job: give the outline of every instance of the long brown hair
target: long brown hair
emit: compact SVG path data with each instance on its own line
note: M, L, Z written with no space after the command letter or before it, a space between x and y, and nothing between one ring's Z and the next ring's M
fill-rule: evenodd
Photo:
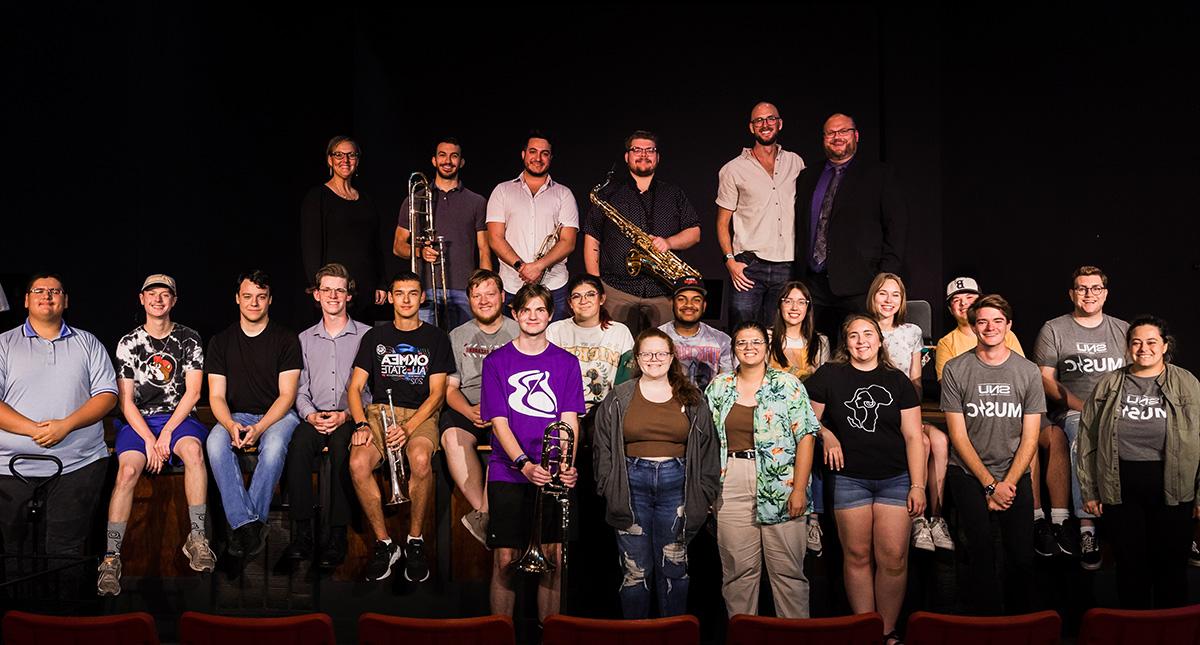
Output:
M675 356L676 348L671 338L664 332L656 328L649 328L644 330L637 336L633 350L634 356L634 367L632 373L634 378L639 378L641 374L641 368L636 359L644 341L650 338L658 338L666 341L668 350L671 354L671 361L667 374L674 398L684 405L691 406L698 404L701 400L701 393L698 387L684 374L679 359Z
M877 361L880 365L886 368L895 369L883 341L882 331L877 320L872 316L861 314L851 314L846 318L841 327L840 337L837 351L831 362L844 363L850 363L851 359L848 347L847 333L849 328L855 321L862 320L870 323L876 332L879 339L879 346Z
M882 317L875 303L875 295L889 279L895 281L900 292L901 302L894 315L893 322L893 327L898 327L905 322L907 311L907 293L905 284L898 274L884 272L877 275L873 280L867 293L866 304L867 311L877 318Z
M815 327L814 310L810 291L802 281L790 281L784 285L780 292L778 304L779 311L773 325L770 346L770 354L772 359L784 369L789 368L789 362L784 351L786 335L786 324L783 319L782 310L783 302L793 290L799 290L808 302L805 316L800 326L802 337L805 343L808 366L815 370L818 366L821 342Z

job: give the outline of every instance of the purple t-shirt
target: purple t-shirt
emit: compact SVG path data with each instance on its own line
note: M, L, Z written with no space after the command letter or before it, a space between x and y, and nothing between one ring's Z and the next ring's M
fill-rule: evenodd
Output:
M558 420L563 412L575 412L582 416L585 410L580 363L574 355L551 343L539 355L525 355L510 342L486 356L483 362L481 394L481 416L485 419L505 417L523 452L536 463L540 461L542 439L546 426ZM489 462L488 480L526 484L527 479L517 470L493 433L491 441L492 450Z

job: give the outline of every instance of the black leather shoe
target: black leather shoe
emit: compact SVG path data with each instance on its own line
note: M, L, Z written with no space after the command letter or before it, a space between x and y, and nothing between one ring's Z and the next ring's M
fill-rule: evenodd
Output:
M312 523L309 521L298 521L295 526L291 541L285 549L282 556L284 559L295 560L307 560L312 557L314 540L313 538Z
M253 558L262 553L265 547L268 531L267 525L261 522L256 521L250 523L243 528L248 529L244 543L245 547L245 558L249 559Z
M347 548L346 530L345 527L332 527L329 540L321 550L318 559L318 567L324 569L334 569L344 562L346 556Z

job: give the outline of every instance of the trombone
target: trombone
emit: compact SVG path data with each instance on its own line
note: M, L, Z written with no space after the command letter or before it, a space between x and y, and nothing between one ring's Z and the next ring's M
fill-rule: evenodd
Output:
M540 464L551 473L551 481L542 487L535 503L533 523L530 540L524 553L512 566L514 570L528 574L542 574L554 571L555 565L543 554L541 532L544 501L544 496L551 498L560 505L562 540L561 544L562 578L560 589L566 590L566 576L568 560L569 513L570 509L569 488L562 482L561 475L563 469L571 467L575 448L575 434L573 428L565 422L559 421L546 426L543 434Z
M403 448L395 449L387 442L387 430L389 426L389 419L381 406L378 410L383 431L383 440L385 448L385 454L388 464L390 479L390 490L391 494L385 505L398 505L410 501L402 489L408 478L404 462ZM398 426L392 396L392 392L389 387L387 391L388 399L388 408L391 426Z
M434 198L431 185L425 175L420 172L413 172L408 179L409 221L410 243L410 261L412 273L421 275L418 265L419 247L431 247L438 255L437 260L431 263L429 285L434 298L432 303L434 324L439 325L439 309L446 309L448 301L446 273L445 238L436 232L433 212Z

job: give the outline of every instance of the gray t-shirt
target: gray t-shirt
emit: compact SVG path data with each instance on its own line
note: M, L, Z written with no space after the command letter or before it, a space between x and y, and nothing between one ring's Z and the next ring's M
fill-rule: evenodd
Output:
M470 320L449 332L449 340L454 356L456 371L450 378L459 382L459 390L470 404L477 404L480 400L481 379L483 359L493 351L513 340L519 334L519 328L516 322L510 318L502 316L502 325L494 334L488 334L481 330L475 320Z
M1003 364L996 366L984 364L972 350L959 356L946 364L943 372L941 406L944 413L956 412L964 415L968 437L981 460L995 478L1000 479L1008 472L1021 439L1024 415L1045 413L1046 401L1039 370L1033 363L1013 352ZM966 465L953 448L950 454L950 463L966 470Z
M680 362L684 373L703 391L715 375L733 369L734 362L729 335L703 323L699 323L699 329L695 335L688 337L682 336L675 330L674 321L668 321L658 328L667 334L675 344L676 358Z
M1118 459L1132 461L1160 461L1164 459L1167 421L1162 392L1157 382L1157 377L1138 377L1126 373L1122 385L1120 415L1117 427L1118 449Z
M1125 321L1106 315L1099 326L1091 329L1080 325L1070 313L1046 322L1039 333L1036 342L1033 357L1038 366L1053 367L1057 370L1057 380L1079 399L1084 400L1091 394L1102 375L1125 366L1125 336L1128 326ZM1066 412L1065 405L1056 404L1053 418L1059 422Z

